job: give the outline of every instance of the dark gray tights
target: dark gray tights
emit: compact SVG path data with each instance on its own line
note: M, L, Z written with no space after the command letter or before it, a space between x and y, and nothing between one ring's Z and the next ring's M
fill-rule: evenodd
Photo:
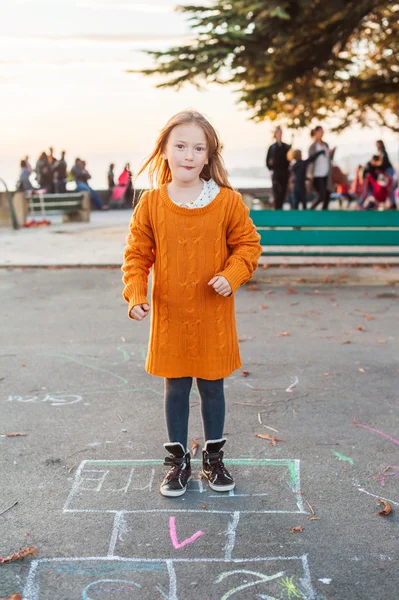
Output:
M189 398L193 380L190 376L180 378L165 378L165 415L169 439L170 442L179 442L187 449L189 410ZM201 412L205 441L221 439L223 435L225 415L224 379L213 380L209 380L197 378L197 386L201 400Z

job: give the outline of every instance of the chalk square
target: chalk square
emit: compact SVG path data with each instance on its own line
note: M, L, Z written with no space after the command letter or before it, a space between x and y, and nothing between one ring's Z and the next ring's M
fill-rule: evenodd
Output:
M129 558L155 559L194 558L205 556L212 558L229 558L234 547L235 532L239 519L233 514L221 513L213 514L203 510L202 512L188 513L174 512L163 513L124 513L118 522L118 533L114 535L115 540L114 555Z
M204 600L220 600L232 597L242 600L252 600L256 599L275 600L290 598L299 598L303 600L315 600L315 593L312 588L306 557L272 557L270 558L250 560L244 559L224 562L220 561L192 561L188 569L186 563L174 561L173 565L175 573L176 588L172 597L177 600L184 600L187 591L191 590L191 595Z
M70 600L74 599L91 600L98 598L105 600L114 600L118 598L128 598L132 600L154 600L154 598L169 597L170 578L168 566L165 561L135 561L119 559L100 558L65 558L45 559L33 561L24 590L23 600L55 600Z
M120 461L90 460L83 461L77 470L72 488L64 507L65 512L113 512L168 511L172 505L174 511L201 511L202 505L206 504L208 512L221 512L230 513L238 510L245 513L305 513L300 488L300 461L293 459L232 459L225 462L236 478L236 489L228 493L220 494L210 489L206 483L198 478L200 471L200 462L193 459L193 478L189 484L187 492L182 498L166 499L159 494L159 486L165 473L165 469L161 461L149 460L124 460Z
M172 560L152 559L144 560L102 557L41 559L32 561L26 584L23 593L23 600L54 600L55 589L57 593L57 600L69 600L74 599L91 600L100 596L104 600L114 600L123 596L133 600L153 600L161 597L167 600L185 600L188 595L204 600L218 600L235 596L241 600L251 600L255 598L271 600L277 600L281 598L301 598L305 600L326 599L312 588L307 555L302 556L272 557L228 560L220 559L180 559Z

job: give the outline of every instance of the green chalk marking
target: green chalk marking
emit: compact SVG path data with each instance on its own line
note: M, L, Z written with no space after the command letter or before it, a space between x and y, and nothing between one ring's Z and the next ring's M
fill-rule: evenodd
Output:
M61 354L55 353L51 353L47 355L63 358L81 365L82 366L95 370L101 371L110 375L122 381L126 384L130 383L129 382L128 380L116 374L109 370L98 367L85 363L82 361L68 355Z
M298 482L298 475L295 461L288 459L284 460L262 459L229 459L225 462L232 466L254 466L283 467L287 467L290 475L289 485L295 487ZM85 460L85 466L91 465L104 466L134 466L163 464L163 460L153 459L123 460L108 461L104 460L93 460ZM200 459L192 459L191 463L201 463Z
M352 466L354 463L354 462L352 458L345 456L333 450L332 451L333 453L339 460L349 462Z

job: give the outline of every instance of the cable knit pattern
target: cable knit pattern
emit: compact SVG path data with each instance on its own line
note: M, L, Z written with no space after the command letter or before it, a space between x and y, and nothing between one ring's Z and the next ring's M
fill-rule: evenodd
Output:
M189 376L213 380L225 377L241 366L234 311L234 292L253 275L261 252L260 239L239 193L224 187L206 207L188 209L171 201L165 185L145 193L134 211L124 254L123 275L124 288L123 295L129 306L129 313L133 305L151 303L151 330L146 369L151 374L170 378ZM208 283L216 275L223 275L229 282L233 291L229 297L220 297ZM152 266L153 272L152 302L147 301L148 274Z

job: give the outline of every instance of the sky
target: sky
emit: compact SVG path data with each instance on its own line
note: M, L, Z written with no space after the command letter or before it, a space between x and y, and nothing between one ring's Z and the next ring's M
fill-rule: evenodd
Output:
M228 167L262 167L274 124L251 122L249 111L237 105L237 94L232 88L210 85L201 91L188 84L179 91L155 88L159 78L125 73L129 69L138 69L151 65L153 60L142 51L162 49L181 43L190 38L190 29L185 16L174 11L175 0L147 0L143 2L127 0L8 0L2 7L0 37L0 173L10 186L18 176L18 160L28 153L35 163L40 152L53 145L56 155L63 149L67 150L69 163L77 156L86 158L93 175L93 183L102 187L107 166L113 160L119 169L125 161L131 161L134 171L151 151L159 130L173 113L191 107L205 113L220 133L225 149L225 159ZM326 134L326 140L333 146L338 145L337 159L342 159L349 153L362 153L368 146L373 153L375 138L384 137L388 147L396 152L397 142L393 134L378 128L369 131L355 128L340 135ZM304 150L310 145L309 131L295 133L295 145ZM292 132L285 131L286 139L291 142Z

